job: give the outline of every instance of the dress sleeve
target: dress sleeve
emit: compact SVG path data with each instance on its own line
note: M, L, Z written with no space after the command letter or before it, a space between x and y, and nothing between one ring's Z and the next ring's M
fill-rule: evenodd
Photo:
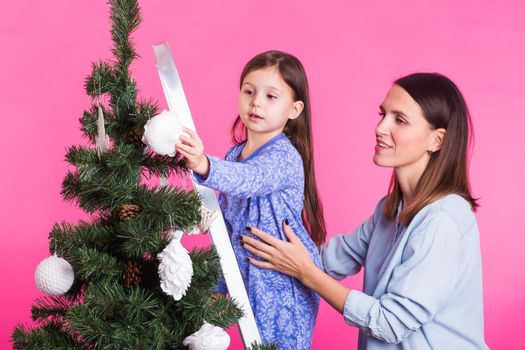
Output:
M226 194L237 196L243 196L247 198L263 195L296 185L301 187L299 191L303 191L303 185L301 180L300 186L298 179L305 178L297 176L303 174L302 162L299 155L286 150L272 149L261 153L251 159L241 163L219 159L212 156L207 156L210 163L209 173L206 179L194 174L197 183Z
M367 330L370 335L388 343L400 343L421 326L433 319L436 314L447 302L454 290L460 258L460 231L456 222L447 213L437 213L431 218L421 223L422 227L410 237L405 247L403 255L403 262L394 269L386 293L378 299L353 289L348 295L345 304L343 314L347 323L361 327Z

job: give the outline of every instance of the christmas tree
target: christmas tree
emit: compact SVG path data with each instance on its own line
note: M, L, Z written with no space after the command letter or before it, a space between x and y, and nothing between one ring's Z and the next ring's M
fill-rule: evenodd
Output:
M141 21L140 10L136 0L109 0L114 59L93 63L91 74L85 79L85 90L94 102L80 119L82 133L94 146L73 146L68 149L65 160L75 167L65 175L62 186L62 196L91 215L91 219L74 224L65 223L55 224L49 235L50 251L54 256L40 264L46 281L41 289L51 295L36 300L32 310L33 325L17 325L12 335L14 349L184 349L183 340L205 326L229 327L242 316L234 301L214 295L213 289L220 277L219 257L213 248L192 250L189 254L191 261L184 257L185 251L179 243L169 251L173 230L192 231L201 224L201 203L197 193L189 189L145 185L143 179L153 177L184 176L187 172L180 157L162 156L146 149L141 140L145 123L159 112L155 102L137 99L137 86L130 73L130 65L138 56L130 37ZM186 273L191 282L187 291L184 286L172 295L167 294L159 276L159 266L163 264L166 271ZM193 275L187 274L192 262Z

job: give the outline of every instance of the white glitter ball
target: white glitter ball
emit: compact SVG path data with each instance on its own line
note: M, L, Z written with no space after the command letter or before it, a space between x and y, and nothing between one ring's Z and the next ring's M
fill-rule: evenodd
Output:
M72 266L66 260L56 256L51 256L40 262L35 271L35 281L38 289L47 294L53 296L58 296L67 292L71 287L74 281L74 274Z

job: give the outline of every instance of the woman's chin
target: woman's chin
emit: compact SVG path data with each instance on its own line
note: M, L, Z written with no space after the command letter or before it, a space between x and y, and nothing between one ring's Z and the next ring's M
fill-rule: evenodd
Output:
M383 167L392 167L392 165L380 156L376 154L373 158L373 163L378 166Z

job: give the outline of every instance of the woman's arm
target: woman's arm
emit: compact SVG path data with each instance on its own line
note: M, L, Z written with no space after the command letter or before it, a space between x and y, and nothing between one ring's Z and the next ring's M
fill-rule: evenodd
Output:
M267 267L303 280L302 274L314 269L327 275L333 280L340 280L349 275L356 274L364 264L368 253L368 248L371 237L381 216L384 200L381 200L376 207L374 214L357 228L353 233L335 236L322 248L321 253L322 264L324 271L317 268L306 268L306 266L315 266L306 249L297 238L291 227L284 222L283 230L290 242L283 242L282 240L274 239L262 231L255 228L249 228L261 241L246 237L247 249L258 256L271 261L271 265ZM304 276L305 282L319 284L321 274L314 276ZM257 249L253 251L249 249Z
M443 308L454 289L461 254L460 245L460 235L457 224L446 213L426 218L418 233L411 237L405 248L405 260L394 269L390 283L385 294L377 298L355 290L351 291L317 268L310 258L307 251L288 225L283 228L290 242L281 241L255 228L250 228L252 233L262 241L242 235L242 241L246 249L266 261L249 258L250 262L256 266L275 270L299 279L303 284L316 292L331 305L344 315L346 321L350 324L365 329L374 337L388 343L400 343L421 326L433 319L437 312Z

